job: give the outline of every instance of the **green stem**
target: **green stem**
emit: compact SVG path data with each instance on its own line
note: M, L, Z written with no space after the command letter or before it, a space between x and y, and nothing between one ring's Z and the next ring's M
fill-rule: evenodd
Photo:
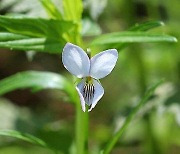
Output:
M76 154L87 154L88 152L88 123L89 125L88 116L88 112L83 112L81 108L80 100L77 94L77 92L75 92L76 94L75 98L76 110ZM79 45L80 47L82 44L82 39L80 35L80 30L81 26L80 23L75 31L75 44Z
M77 150L76 153L79 154L85 154L87 153L88 137L88 112L83 112L81 108L80 102L79 101L79 97L77 102L76 100L76 146Z
M157 140L155 134L154 135L152 125L151 121L152 122L150 118L149 114L147 114L145 115L146 129L147 133L146 134L146 140L147 140L145 144L145 153L148 154L153 154L157 153L158 154L162 154L166 153L164 151L164 147L162 150L161 147L159 144L160 144Z
M103 154L109 154L119 139L122 135L124 131L125 130L126 130L132 120L136 114L139 110L145 103L150 97L153 93L156 88L164 81L162 79L161 81L157 83L148 90L145 95L135 108L134 108L130 114L126 119L122 127L118 130L116 134L114 134L112 138L109 141L104 151L103 150Z

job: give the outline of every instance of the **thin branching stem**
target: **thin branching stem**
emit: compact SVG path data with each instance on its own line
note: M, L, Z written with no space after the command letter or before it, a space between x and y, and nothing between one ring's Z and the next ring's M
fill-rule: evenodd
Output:
M132 120L135 116L136 114L140 109L148 100L152 95L154 91L163 81L164 80L161 80L149 89L141 100L137 105L132 111L126 119L124 123L121 128L117 131L115 135L113 135L113 136L109 141L103 152L103 154L109 154L112 150L113 148L120 138L125 130L126 130Z

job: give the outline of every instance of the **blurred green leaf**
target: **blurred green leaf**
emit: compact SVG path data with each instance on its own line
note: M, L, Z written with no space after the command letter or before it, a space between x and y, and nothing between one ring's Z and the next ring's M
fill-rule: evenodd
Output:
M106 11L104 10L109 8L107 6L108 4L108 0L84 0L84 6L85 10L87 9L90 15L90 17L96 21L97 21L101 14L103 17L102 13L107 11L108 13L107 9ZM106 20L108 20L107 17ZM112 8L114 8L113 6Z
M10 48L12 50L22 50L27 51L32 50L51 53L56 53L58 54L62 52L62 48L63 48L66 42L65 40L57 40L49 38L28 38L27 36L19 35L11 33L0 33L0 41L4 41L2 42L0 42L0 47L3 48ZM20 39L21 38L23 39ZM16 40L13 40L14 39Z
M47 72L31 71L27 71L25 72L21 72L6 78L0 81L0 95L2 95L17 89L32 88L33 90L50 89L59 89L64 91L68 93L71 98L72 94L71 91L72 87L71 84L62 76L58 74L54 73Z
M107 144L103 152L101 153L105 154L109 154L115 145L119 140L123 133L127 128L132 120L135 116L138 111L139 111L152 95L155 90L158 86L164 82L164 80L160 80L149 88L142 99L139 102L135 108L134 106L134 108L130 113L126 119L122 126L112 137Z
M40 0L40 1L48 14L50 17L50 18L55 19L62 19L62 14L61 13L55 5L51 0Z
M177 39L175 37L166 35L158 34L152 34L144 32L134 32L128 31L130 32L121 32L106 34L102 35L98 37L92 41L91 45L103 45L115 43L132 43L149 42L177 42Z
M101 33L101 29L99 25L95 22L87 18L86 18L82 20L82 30L81 34L84 36L91 36L100 35Z
M33 37L44 37L53 38L57 39L62 38L62 35L67 32L72 30L74 28L75 24L74 24L70 21L58 20L48 19L50 20L37 18L20 17L16 17L0 16L0 27L2 27L6 29L10 32L12 33L25 35Z
M36 137L29 134L20 132L13 130L0 130L0 136L5 136L12 137L26 141L30 143L34 144L44 147L48 148L46 147L48 147L46 143L42 140Z
M131 31L145 31L150 30L154 28L156 28L160 26L163 26L165 24L161 21L147 21L149 22L145 22L140 24L139 23L135 24L136 25L132 27L128 30Z
M11 33L5 32L1 32L0 35L0 47L3 48L8 48L18 50L25 50L25 51L29 50L42 51L52 53L57 53L59 54L62 50L65 44L68 40L65 40L65 34L72 30L76 26L71 21L57 20L49 20L36 18L14 17L0 16L0 27L2 27Z
M81 19L82 13L83 11L82 0L63 0L63 5L64 15L65 19L73 21L80 21Z
M140 31L141 32L150 30L164 25L165 24L161 21L147 21L149 22L145 22L140 24L135 24L135 26L133 26L128 30L131 31L138 31L136 32ZM129 44L127 43L120 43L116 44L111 44L111 46L119 50L120 50L127 46Z
M150 30L156 28L160 26L163 26L164 24L163 22L159 21L147 21L149 22L145 22L140 24L135 24L135 26L133 26L127 31L138 32L142 32ZM119 51L126 47L131 43L133 42L129 42L125 43L123 42L119 42L117 43L112 43L104 45L103 46L104 49L113 48L115 48L119 50Z
M16 34L5 32L0 32L0 41L5 41L16 40L29 38L27 36Z

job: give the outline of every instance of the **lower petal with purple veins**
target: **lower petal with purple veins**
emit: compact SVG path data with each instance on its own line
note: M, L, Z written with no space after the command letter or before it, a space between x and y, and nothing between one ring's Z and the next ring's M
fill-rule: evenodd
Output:
M104 94L104 89L101 85L97 80L93 79L94 91L93 101L92 99L90 110L89 108L88 112L92 110L96 105L100 99L101 99Z
M89 110L87 111L90 111L95 107L98 102L102 97L104 93L104 90L100 83L96 80L94 79L93 78L91 82L90 82L85 79L84 79L76 86L76 90L77 90L79 95L82 108L82 109L85 113L86 109L86 103L89 107Z

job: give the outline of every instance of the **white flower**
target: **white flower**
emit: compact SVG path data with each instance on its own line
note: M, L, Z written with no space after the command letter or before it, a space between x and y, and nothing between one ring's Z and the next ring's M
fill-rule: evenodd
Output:
M89 107L89 110L87 111L91 111L95 106L99 100L100 100L104 93L104 89L103 88L98 80L99 79L103 78L109 74L113 69L115 65L118 58L118 53L116 49L110 49L99 53L90 59L89 58L85 51L79 47L70 43L67 43L64 48L63 50L62 57L62 61L65 67L68 71L74 75L79 78L82 78L82 80L76 87L76 91L77 89L80 98L82 109L85 113L86 109L86 103Z

